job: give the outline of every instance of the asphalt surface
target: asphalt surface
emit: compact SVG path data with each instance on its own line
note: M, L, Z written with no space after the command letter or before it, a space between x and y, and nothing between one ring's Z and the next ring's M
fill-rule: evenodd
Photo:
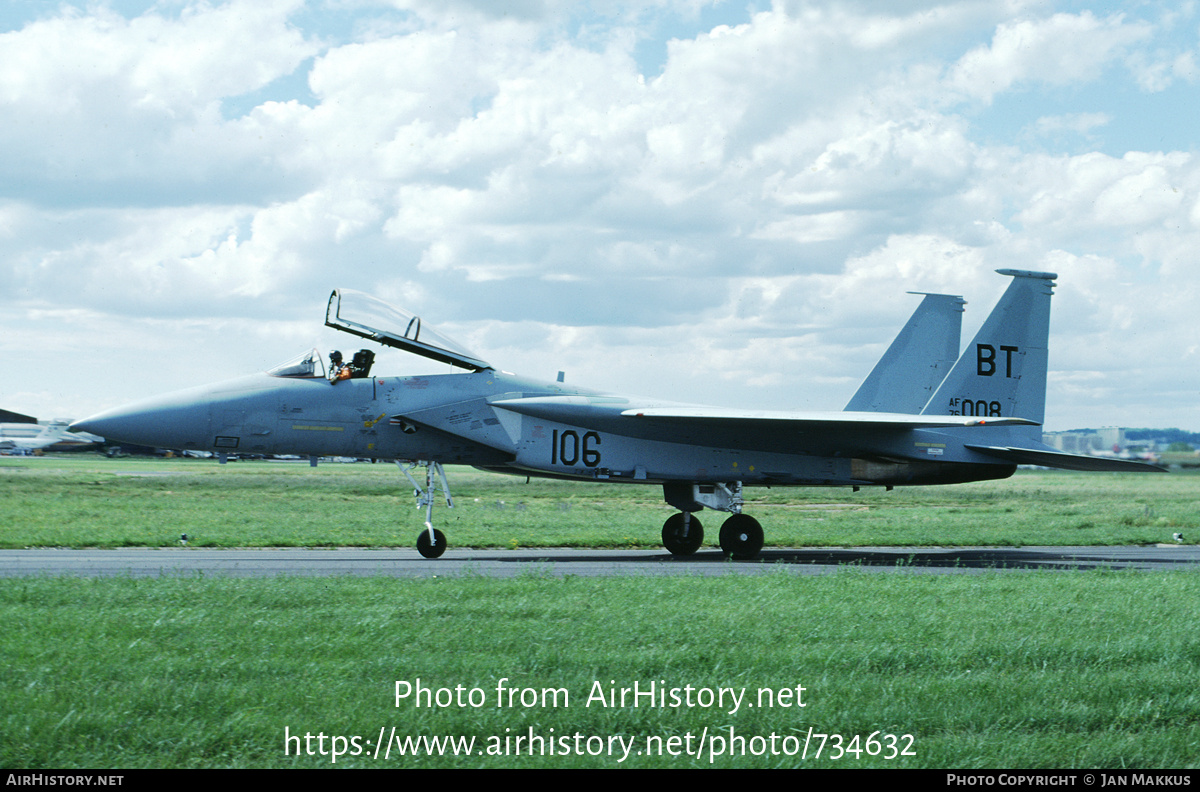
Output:
M663 550L578 549L449 549L441 559L423 559L414 549L398 548L373 549L351 548L323 549L264 548L218 549L197 548L47 549L0 550L0 577L45 576L107 577L202 576L259 577L277 576L512 577L520 574L595 577L625 575L631 576L761 574L773 573L824 574L852 568L875 572L918 574L967 574L994 571L1017 572L1038 569L1069 571L1100 569L1157 571L1166 570L1200 571L1200 545L1159 545L1131 547L955 547L767 549L754 561L728 561L719 550L703 550L688 558L674 558Z

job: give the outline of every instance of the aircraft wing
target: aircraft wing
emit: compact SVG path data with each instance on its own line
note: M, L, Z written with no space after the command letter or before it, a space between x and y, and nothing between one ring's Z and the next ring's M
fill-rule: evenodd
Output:
M968 416L929 416L868 412L781 411L673 407L669 408L635 408L622 412L622 418L634 427L624 431L637 436L675 442L711 442L716 445L760 451L795 452L802 448L809 453L867 455L896 452L894 443L915 430L934 430L959 427L1026 426L1033 422L1018 418L991 418Z
M678 404L634 405L623 397L566 395L491 400L490 406L545 420L610 432L638 439L780 453L803 451L810 454L876 453L914 430L1031 424L1024 419L937 415L913 415L871 412L773 411L717 408Z
M488 400L491 406L550 420L585 424L598 420L610 424L615 419L635 419L660 424L702 423L727 426L740 425L747 427L773 422L789 424L801 428L862 426L872 428L891 427L901 430L969 426L1037 425L1033 421L1017 418L941 415L918 415L876 412L786 411L751 410L679 404L633 407L627 398L602 396L565 395Z
M813 428L859 426L874 429L902 429L958 427L963 426L991 426L1038 425L1034 422L1020 418L918 415L872 412L766 411L698 407L670 408L636 408L623 411L622 416L670 422L702 422L731 425L742 424L748 427L757 424L773 422L788 424L797 428L808 427Z

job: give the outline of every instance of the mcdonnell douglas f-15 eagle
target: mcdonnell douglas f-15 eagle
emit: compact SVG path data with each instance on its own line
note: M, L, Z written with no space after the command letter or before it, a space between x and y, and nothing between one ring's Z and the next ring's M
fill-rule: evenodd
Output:
M422 556L434 558L445 552L446 538L431 522L438 491L453 505L442 464L464 464L494 472L551 478L661 485L667 503L679 510L662 527L662 543L673 555L691 555L702 545L704 533L697 514L705 508L730 513L718 532L721 549L733 558L753 558L765 541L760 523L742 510L744 486L883 486L945 484L1007 478L1020 463L1088 471L1147 471L1161 468L1131 461L1063 453L1043 443L1050 300L1056 274L1006 269L997 271L1014 280L960 357L962 298L929 293L842 413L729 409L644 399L525 378L500 370L423 324L419 318L359 292L335 289L327 303L326 326L456 367L463 372L428 376L372 376L373 352L361 349L348 363L334 352L328 370L316 349L264 373L160 397L105 412L75 423L73 428L127 443L216 453L223 461L229 453L309 455L393 459L411 483L427 520L415 543ZM424 488L409 471L424 467Z

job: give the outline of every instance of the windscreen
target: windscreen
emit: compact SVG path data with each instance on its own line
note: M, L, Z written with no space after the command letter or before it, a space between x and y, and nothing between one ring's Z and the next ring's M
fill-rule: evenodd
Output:
M279 377L298 378L325 378L325 370L321 355L315 348L268 370L268 374Z

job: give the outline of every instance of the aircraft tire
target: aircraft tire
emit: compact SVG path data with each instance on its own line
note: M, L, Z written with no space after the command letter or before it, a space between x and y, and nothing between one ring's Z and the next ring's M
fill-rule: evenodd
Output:
M425 558L432 559L439 558L445 551L447 544L444 534L439 529L433 529L434 539L431 544L428 530L422 530L418 535L416 542L416 546L419 553Z
M679 512L668 518L664 524L662 531L662 541L665 548L674 556L688 556L693 554L700 548L703 543L704 534L701 522L693 513L691 517L687 537L682 536L684 514Z
M743 514L734 514L723 523L719 535L719 544L726 555L736 560L745 560L752 559L758 556L764 544L764 533L760 523L753 517Z

